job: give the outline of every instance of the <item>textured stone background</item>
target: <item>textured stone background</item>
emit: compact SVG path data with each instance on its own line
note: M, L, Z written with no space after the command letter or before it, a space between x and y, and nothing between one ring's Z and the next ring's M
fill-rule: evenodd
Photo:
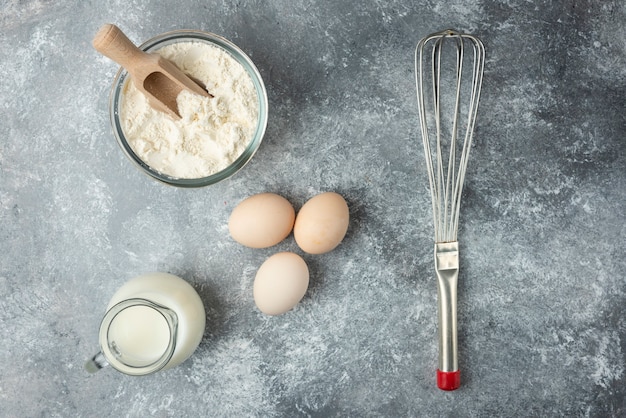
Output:
M354 2L285 0L275 1L87 1L3 0L0 15L0 416L360 416L626 416L626 267L625 256L626 6L623 1L420 1ZM208 188L183 190L161 185L138 172L114 142L107 115L108 94L117 66L91 49L91 38L103 22L117 23L137 43L165 31L185 28L207 30L229 38L253 58L266 82L271 110L266 138L252 162L232 179ZM434 379L437 360L436 289L433 269L431 215L414 92L413 50L419 38L449 26L481 36L487 48L486 72L461 217L462 268L459 289L459 339L463 387L452 394L437 390ZM88 376L82 363L96 351L98 323L113 292L131 277L154 269L181 275L196 287L206 304L208 323L205 338L192 358L173 370L142 378L126 377L110 369ZM258 192L279 192L299 208L309 197L330 189L346 196L352 216L347 238L333 253L305 257L311 271L311 288L298 308L281 317L265 317L253 306L252 283L257 267L274 252L297 249L292 237L272 249L251 251L230 240L226 225L229 212L241 199Z

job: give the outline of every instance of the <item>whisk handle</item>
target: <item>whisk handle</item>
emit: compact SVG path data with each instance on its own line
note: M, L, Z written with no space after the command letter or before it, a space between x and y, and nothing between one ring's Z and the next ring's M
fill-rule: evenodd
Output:
M435 243L435 262L437 278L438 300L439 338L439 366L437 372L437 386L443 390L454 390L460 387L460 372L458 366L457 331L457 287L459 267L458 242Z

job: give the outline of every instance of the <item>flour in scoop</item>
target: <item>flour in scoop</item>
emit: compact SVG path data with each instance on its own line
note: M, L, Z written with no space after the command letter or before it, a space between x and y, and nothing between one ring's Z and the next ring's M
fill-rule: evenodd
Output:
M226 168L242 154L252 139L258 122L258 97L252 80L242 65L227 52L219 47L197 41L186 41L165 46L157 51L162 56L172 61L183 71L205 85L214 98L207 98L182 90L177 99L181 120L173 120L165 114L151 108L143 94L139 92L131 82L127 82L124 88L120 119L124 134L133 151L154 170L175 178L202 178L216 173Z

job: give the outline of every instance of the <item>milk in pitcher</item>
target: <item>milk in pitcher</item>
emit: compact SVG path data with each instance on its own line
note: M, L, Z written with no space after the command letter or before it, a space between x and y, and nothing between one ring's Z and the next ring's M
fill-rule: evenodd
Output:
M135 277L123 285L113 296L110 301L100 329L100 345L102 351L86 364L88 371L95 371L107 364L126 374L141 375L175 367L187 359L199 345L205 329L205 310L201 299L193 287L180 277L166 273L155 272Z

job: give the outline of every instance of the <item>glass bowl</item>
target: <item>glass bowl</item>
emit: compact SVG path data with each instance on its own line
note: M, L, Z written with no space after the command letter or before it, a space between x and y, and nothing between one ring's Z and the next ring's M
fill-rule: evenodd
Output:
M251 141L241 155L226 168L207 177L195 178L176 178L160 172L152 168L135 153L126 139L120 120L120 111L122 104L125 84L130 81L129 75L122 67L117 73L114 79L109 101L109 113L114 135L123 152L139 169L154 179L167 184L180 187L199 187L211 185L230 177L244 167L253 156L259 147L266 129L268 117L268 102L267 93L262 78L256 67L247 55L231 42L221 36L206 32L191 30L178 30L161 34L148 40L138 47L147 52L152 52L170 44L189 41L202 42L218 47L230 54L248 73L254 85L258 99L258 119L256 128Z

